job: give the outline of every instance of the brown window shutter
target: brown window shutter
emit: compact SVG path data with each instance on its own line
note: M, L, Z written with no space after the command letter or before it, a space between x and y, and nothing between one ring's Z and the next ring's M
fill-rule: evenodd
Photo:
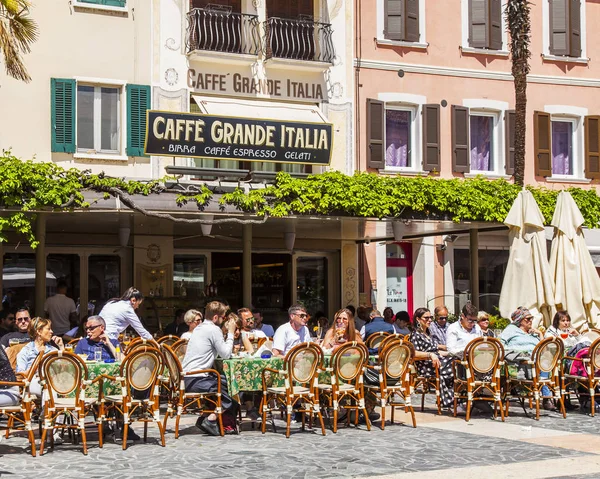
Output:
M505 113L505 137L506 141L505 162L505 173L508 175L514 175L515 148L515 136L516 130L515 128L516 110L507 110Z
M569 20L570 32L570 56L579 58L581 55L581 20L580 16L581 8L581 0L570 0L570 16Z
M423 109L422 125L423 131L423 163L422 167L424 171L440 171L440 154L441 150L440 145L440 104L424 104Z
M569 46L568 21L569 14L568 9L569 0L550 0L549 6L550 6L549 18L550 24L550 53L554 55L569 55L570 51Z
M384 141L385 119L385 112L384 103L380 101L372 99L367 99L367 136L368 140L367 163L367 168L382 169L385 167L385 148Z
M502 9L501 0L489 0L490 4L489 5L489 22L490 26L489 37L489 48L493 50L502 50Z
M489 32L488 23L489 19L488 0L469 0L469 46L473 48L488 48L489 44Z
M552 176L551 142L552 141L551 130L551 119L550 114L544 112L536 111L534 113L534 143L535 165L535 176L548 177Z
M391 40L396 40L400 41L404 40L405 30L404 26L405 20L405 0L384 0L385 4L384 14L385 18L385 23L384 38Z
M419 21L419 1L423 0L405 0L405 29L404 40L408 42L417 42L420 40Z
M452 166L454 172L470 172L469 134L469 108L452 104Z
M585 116L585 177L591 179L600 179L600 116Z

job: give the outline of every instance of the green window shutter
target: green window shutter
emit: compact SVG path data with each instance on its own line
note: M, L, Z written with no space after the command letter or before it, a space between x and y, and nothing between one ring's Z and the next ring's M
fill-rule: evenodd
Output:
M75 145L75 115L76 93L76 82L72 79L53 79L51 81L51 152L57 152L74 153L76 148Z
M126 5L126 0L77 0L81 3L85 3L98 5L102 5L120 7L125 7Z
M146 128L146 112L150 107L150 97L151 91L150 86L129 84L126 86L127 98L127 145L126 152L128 156L145 156L144 151Z

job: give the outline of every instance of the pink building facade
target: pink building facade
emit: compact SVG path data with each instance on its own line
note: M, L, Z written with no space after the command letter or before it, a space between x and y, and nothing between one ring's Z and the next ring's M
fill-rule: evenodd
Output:
M479 175L512 181L514 161L514 89L504 11L507 0L370 0L356 3L355 79L356 168L391 175L438 175L443 178L467 178ZM525 183L555 189L575 186L583 188L595 187L600 181L599 121L600 109L600 63L592 61L600 51L600 3L580 0L545 0L531 5L531 71L528 79ZM469 234L455 238L431 237L403 244L404 249L410 250L413 266L406 279L390 277L390 260L395 254L389 245L365 245L365 284L375 285L378 306L388 305L381 282L406 283L413 293L409 302L416 307L448 303L452 308L463 303L469 295ZM508 254L507 233L480 234L479 307L491 309L496 303ZM591 230L586 237L592 253L600 252L600 236Z

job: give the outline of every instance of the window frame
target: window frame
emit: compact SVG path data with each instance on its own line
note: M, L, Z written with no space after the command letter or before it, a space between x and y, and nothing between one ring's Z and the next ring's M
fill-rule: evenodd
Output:
M484 48L472 47L470 45L470 19L469 0L461 0L461 22L462 26L461 39L461 51L464 53L474 53L509 57L507 27L505 17L502 12L501 17L502 49L498 50ZM501 0L501 11L505 12L506 5L509 0Z
M385 102L384 107L386 123L384 127L384 151L388 149L385 146L387 142L387 110L398 111L407 111L411 113L409 144L409 150L407 154L407 159L410 166L402 167L385 165L385 171L404 172L413 172L422 171L422 152L419 146L422 141L421 128L418 121L421 115L421 105L402 102ZM421 164L417 166L418 158L421 158Z
M384 32L386 29L385 4L385 0L377 0L376 5L376 43L381 44L399 46L404 46L419 49L426 49L429 45L426 39L426 0L419 0L419 42L413 42L402 40L393 40L387 39Z
M96 154L105 155L120 155L123 151L123 121L122 114L123 102L122 98L123 94L123 87L116 85L95 84L83 82L76 82L76 93L77 103L75 108L76 126L77 133L79 126L79 108L78 99L79 87L94 87L93 116L93 137L94 146L91 148L81 148L78 143L78 136L76 135L76 153ZM102 88L112 88L118 90L117 103L117 137L118 145L116 150L105 150L101 148L102 136Z
M472 167L471 160L471 151L472 147L471 143L472 129L469 127L469 157L470 173L476 175L498 175L502 174L499 167L500 158L502 158L502 151L500 143L503 141L503 131L500 131L501 121L503 112L499 110L469 108L469 123L472 116L487 117L492 118L492 129L491 140L492 146L491 148L493 169L489 170L477 170Z
M559 180L584 179L583 165L581 159L583 156L583 117L562 113L550 113L550 129L551 161L552 171L554 165L554 159L552 149L553 138L552 125L553 122L566 122L571 123L572 127L572 167L573 173L569 175L552 173L551 179Z
M550 37L551 33L550 22L550 9L549 1L542 1L542 27L543 31L542 40L542 60L581 63L587 64L590 59L588 58L586 44L587 44L586 11L586 2L583 0L580 3L580 34L581 52L579 57L574 57L566 55L556 55L550 51Z
M120 12L124 13L128 12L128 0L124 0L124 6L107 5L99 3L85 2L81 0L72 0L72 6L78 9L95 10L100 10L114 12Z

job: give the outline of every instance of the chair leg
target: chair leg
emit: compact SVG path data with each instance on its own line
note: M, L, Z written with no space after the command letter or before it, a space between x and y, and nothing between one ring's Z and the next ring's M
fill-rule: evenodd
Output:
M85 428L85 424L80 424L85 422L85 415L83 419L81 422L78 422L79 426L78 428L81 434L82 445L83 449L83 454L86 455L88 454L87 447L87 440ZM78 414L82 414L81 412Z
M385 401L382 401L381 414L381 423L380 427L382 431L383 430L385 429L385 412L386 408L385 405ZM384 397L384 393L382 391L382 397Z
M123 424L122 445L122 449L126 451L127 445L127 439L129 424L128 425L128 420L129 414L128 416L128 412L125 408L123 415Z
M539 420L540 404L540 392L536 390L535 390L534 394L535 398L536 416L536 420L540 421ZM531 397L530 399L530 406L531 404Z
M42 431L42 432L40 444L39 455L42 457L45 444L47 430L44 424Z
M158 427L161 438L161 443L162 447L165 447L165 429L163 424L159 419L156 423Z
M333 412L332 431L337 434L337 429L338 411L339 405L338 403L337 398L333 400Z
M292 413L291 412L292 407L290 403L286 403L286 428L287 426L286 433L286 438L290 437L291 417Z
M5 438L8 439L9 437L10 430L13 428L14 424L14 418L11 416L9 416L7 424L7 429L5 434Z
M261 399L260 408L262 420L261 423L261 430L262 434L265 434L266 430L267 407L267 397L265 393L263 393L263 395Z
M468 398L467 397L466 410L466 422L469 422L470 418L471 409L472 405L472 400Z
M319 404L317 401L317 403L313 405L316 406L317 410L317 415L321 426L322 434L324 437L326 434L324 422ZM311 423L312 421L312 413L311 415Z
M594 417L595 415L595 389L592 382L590 380L589 387L588 385L589 389L590 396L589 401L590 399L590 406L591 416Z
M31 453L33 457L36 457L37 452L36 451L35 438L33 429L31 421L31 407L28 403L25 408L24 416L24 421L25 427L28 432L28 437L31 447Z

